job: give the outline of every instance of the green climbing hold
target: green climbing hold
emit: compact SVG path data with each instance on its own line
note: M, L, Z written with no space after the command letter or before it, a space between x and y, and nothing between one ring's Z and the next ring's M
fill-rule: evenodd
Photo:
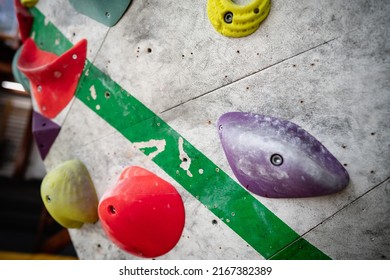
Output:
M120 19L123 15L129 6L132 0L117 0L113 1L109 0L82 0L84 1L76 0L69 0L73 7L79 12L107 26L111 27L115 25Z
M22 84L23 87L26 92L30 93L30 83L28 78L18 69L17 64L19 57L21 53L22 47L20 47L16 52L13 59L12 64L12 72L15 79L18 83Z

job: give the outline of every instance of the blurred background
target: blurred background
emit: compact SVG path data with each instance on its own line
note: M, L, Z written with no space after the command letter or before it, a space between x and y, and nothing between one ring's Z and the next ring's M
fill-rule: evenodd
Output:
M13 0L0 0L0 259L76 259L77 256L69 236L68 231L55 222L46 211L40 196L40 185L46 171L36 146L32 133L32 105L29 93L25 92L20 84L16 83L12 73L12 63L14 55L21 44L18 32L18 26L14 10Z

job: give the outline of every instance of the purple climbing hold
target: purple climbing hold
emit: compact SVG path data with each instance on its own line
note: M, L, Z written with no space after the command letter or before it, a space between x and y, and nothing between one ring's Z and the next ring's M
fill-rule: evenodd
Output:
M219 135L225 154L234 174L242 185L250 191L261 196L277 198L306 197L324 195L340 191L349 184L349 176L346 170L334 156L315 138L299 126L291 122L273 117L249 113L231 112L221 116L218 122Z
M54 142L60 131L61 127L57 124L38 113L34 111L33 114L33 119L32 128L34 137L39 151L42 159L45 159L51 147Z

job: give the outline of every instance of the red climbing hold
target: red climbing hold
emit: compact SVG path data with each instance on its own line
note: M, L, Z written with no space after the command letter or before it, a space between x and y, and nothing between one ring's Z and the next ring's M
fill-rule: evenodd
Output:
M26 7L25 7L21 4L20 0L14 0L14 5L17 19L19 26L19 31L20 37L23 43L27 38L29 38L31 29L33 22L33 17Z
M122 173L115 187L107 191L100 202L98 211L101 223L108 237L123 250L140 257L152 258L160 256L168 252L176 245L180 238L183 230L185 218L184 206L180 195L172 185L154 174L140 167L128 167Z
M84 67L86 57L87 43L85 39L82 40L69 50L59 56L53 53L47 52L39 49L30 37L24 44L17 65L20 71L30 79L31 91L38 105L40 111L46 118L54 118L65 108L72 99L75 93L80 76Z

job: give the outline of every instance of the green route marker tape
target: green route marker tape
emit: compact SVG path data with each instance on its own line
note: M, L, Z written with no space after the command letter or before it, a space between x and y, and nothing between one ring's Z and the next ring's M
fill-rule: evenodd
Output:
M117 130L133 144L152 141L165 141L165 150L156 152L153 161L168 174L249 244L266 259L329 259L329 257L300 236L256 199L203 154L159 117L91 63L87 62L76 93L77 98ZM73 46L53 24L45 22L44 15L35 8L31 10L35 18L33 26L34 39L42 49L59 54ZM149 148L139 149L146 154L156 151ZM91 98L91 89L96 93L97 98Z

